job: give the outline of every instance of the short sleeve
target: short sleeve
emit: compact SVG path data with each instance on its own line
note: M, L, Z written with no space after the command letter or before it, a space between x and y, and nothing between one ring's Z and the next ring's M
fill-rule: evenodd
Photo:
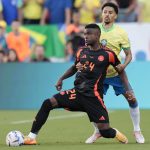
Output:
M118 65L119 63L120 65L120 61L117 56L113 51L107 51L107 52L109 56L109 63L114 67Z
M122 31L121 38L122 39L121 42L121 47L123 50L127 50L130 49L130 42L128 36L128 34L124 31Z
M80 60L80 56L82 49L79 49L76 54L75 61L75 66Z
M81 7L82 1L83 0L75 0L74 6L77 8Z

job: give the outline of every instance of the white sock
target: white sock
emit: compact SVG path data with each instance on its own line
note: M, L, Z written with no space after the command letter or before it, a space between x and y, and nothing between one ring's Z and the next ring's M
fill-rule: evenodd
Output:
M30 132L28 136L29 137L32 139L36 139L37 134Z
M134 131L140 131L140 111L138 106L135 108L131 108L130 106L130 114L134 128Z
M94 128L94 134L97 133L101 134L100 133L96 123L92 122L92 124Z

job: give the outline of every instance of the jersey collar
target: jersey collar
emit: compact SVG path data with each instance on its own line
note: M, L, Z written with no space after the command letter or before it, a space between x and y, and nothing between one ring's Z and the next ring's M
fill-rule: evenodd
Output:
M105 32L108 32L114 29L115 24L113 24L110 28L106 29L101 22L101 30Z

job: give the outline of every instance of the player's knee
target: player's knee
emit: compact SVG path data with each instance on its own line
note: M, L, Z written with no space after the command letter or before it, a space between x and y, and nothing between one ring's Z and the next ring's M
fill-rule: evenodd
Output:
M53 97L50 99L51 104L53 108L57 108L58 107L58 103L56 99Z
M50 99L46 99L46 101L45 99L41 107L44 111L49 112L51 109L52 111L52 105L50 101Z
M105 138L114 138L116 134L116 131L114 129L110 128L105 130L100 130L101 135Z
M127 96L125 97L129 100L127 101L135 100L135 96L133 92L134 91L127 91L125 95Z
M126 97L128 101L129 105L129 106L134 108L138 106L138 104L136 100L136 98L133 92L134 91L129 91L127 92L126 93Z

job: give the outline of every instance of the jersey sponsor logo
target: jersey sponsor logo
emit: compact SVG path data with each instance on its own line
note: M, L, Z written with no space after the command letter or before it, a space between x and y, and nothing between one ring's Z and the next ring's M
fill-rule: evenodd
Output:
M100 55L98 58L99 61L104 61L104 56Z
M106 117L102 116L98 119L101 120L105 120L105 118Z
M102 46L107 46L107 40L106 39L102 39L100 43L101 43Z

